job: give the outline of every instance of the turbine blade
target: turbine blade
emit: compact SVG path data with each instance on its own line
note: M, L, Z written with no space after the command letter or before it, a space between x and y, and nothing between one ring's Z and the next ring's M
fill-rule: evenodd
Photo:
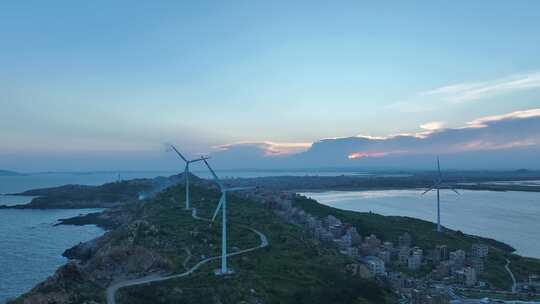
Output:
M188 160L178 151L174 145L170 145L171 148L176 152L178 156L186 162L188 162Z
M448 188L451 190L456 193L456 194L461 195L457 190L453 188Z
M217 215L223 204L224 199L226 194L223 192L221 196L217 207L213 215L212 220L213 221L214 221Z
M222 190L224 188L220 180L217 176L213 169L211 168L209 164L206 160L207 159L203 159L204 162L210 171L213 176L213 177L215 181Z
M430 187L430 188L423 192L421 195L424 195L429 192L435 189L433 188L435 187Z
M440 165L439 157L437 155L437 162L438 172L439 178L439 182L442 181L442 176L441 172Z
M256 187L233 187L231 188L227 188L224 190L229 191L237 191L246 190L253 189Z
M199 157L201 158L197 158L189 161L191 163L202 161L209 159L209 157Z

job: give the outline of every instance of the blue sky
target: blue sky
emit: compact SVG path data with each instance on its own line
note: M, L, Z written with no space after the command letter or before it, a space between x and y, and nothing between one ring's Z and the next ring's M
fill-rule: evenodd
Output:
M84 3L71 1L1 1L0 10L0 167L22 170L70 170L117 167L142 168L152 167L153 154L162 152L161 142L175 142L192 154L212 152L218 146L241 142L310 143L324 138L363 135L380 136L421 131L420 126L456 128L481 117L540 108L540 1L380 1L373 3L362 1L171 1L136 3L129 1L93 1ZM70 162L59 161L58 155L69 156ZM149 160L142 166L139 160Z

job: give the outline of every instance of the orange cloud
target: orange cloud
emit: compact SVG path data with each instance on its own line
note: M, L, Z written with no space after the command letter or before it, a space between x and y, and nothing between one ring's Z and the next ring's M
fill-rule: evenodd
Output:
M355 152L348 155L348 159L352 160L357 159L371 157L383 157L388 155L392 152Z

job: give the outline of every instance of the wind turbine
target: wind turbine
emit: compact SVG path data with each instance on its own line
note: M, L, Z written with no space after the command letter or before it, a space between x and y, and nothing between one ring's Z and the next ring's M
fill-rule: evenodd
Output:
M445 186L443 183L440 165L439 157L437 157L437 161L438 177L435 181L435 183L428 189L424 192L421 194L424 195L434 189L436 189L437 193L437 232L441 232L440 215L440 192L441 186L442 186L449 189L453 191L457 194L460 195L460 193L455 189L451 187Z
M227 263L227 218L226 214L227 206L227 193L230 192L251 189L254 187L228 187L224 186L220 179L219 179L214 171L205 159L202 159L210 171L213 177L221 192L220 200L212 218L212 223L215 219L221 208L222 212L222 227L221 264L221 268L214 272L218 275L225 275L233 273L233 270L228 268Z
M186 194L185 203L185 208L186 210L190 209L189 192L189 166L190 164L208 159L208 157L203 157L195 159L189 160L184 157L176 148L174 145L170 145L170 146L176 153L186 164L184 173L185 177L185 196Z

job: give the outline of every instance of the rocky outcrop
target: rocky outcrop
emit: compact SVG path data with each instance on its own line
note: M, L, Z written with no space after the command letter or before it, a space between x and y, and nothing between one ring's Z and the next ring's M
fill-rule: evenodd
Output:
M77 260L71 261L57 270L55 274L37 286L14 303L37 304L48 304L53 303L57 304L103 302L103 290L114 281L137 277L156 272L169 272L173 264L152 249L159 245L156 236L160 230L146 221L135 221L107 233L101 237L78 245L66 251L65 255Z

